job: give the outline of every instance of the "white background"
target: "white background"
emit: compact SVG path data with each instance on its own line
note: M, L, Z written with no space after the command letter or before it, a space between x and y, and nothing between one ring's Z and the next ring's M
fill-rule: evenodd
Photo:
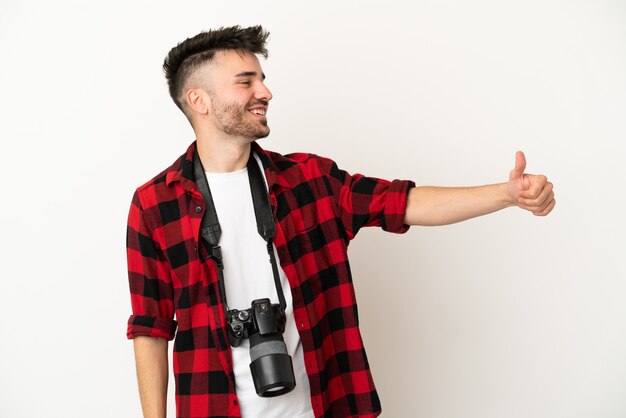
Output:
M38 2L0 1L0 122L2 199L0 339L0 417L140 417L131 342L124 337L130 309L125 253L126 218L133 190L181 156L194 137L184 117L170 100L160 66L169 49L187 37L216 26L263 24L271 33L269 60L261 61L274 97L268 113L272 134L259 144L278 152L307 151L330 157L346 170L384 178L410 178L423 185L461 186L505 181L518 149L526 151L530 173L545 173L555 184L557 208L545 219L514 208L453 226L413 229L400 237L374 229L362 230L350 250L363 334L386 417L465 418L625 418L626 412L626 299L624 161L626 154L626 2L589 0L363 2L359 1L241 2L70 1ZM168 404L173 416L173 383Z

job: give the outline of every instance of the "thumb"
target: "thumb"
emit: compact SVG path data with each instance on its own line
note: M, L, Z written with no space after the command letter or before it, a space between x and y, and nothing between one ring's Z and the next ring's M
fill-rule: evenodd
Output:
M522 177L523 174L526 167L526 159L524 153L521 151L517 151L516 153L515 168L510 172L509 181L514 180Z

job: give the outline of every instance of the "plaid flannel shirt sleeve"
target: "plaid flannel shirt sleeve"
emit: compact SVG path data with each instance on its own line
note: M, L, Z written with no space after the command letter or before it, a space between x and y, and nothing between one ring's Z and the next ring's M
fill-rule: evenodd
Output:
M408 191L415 186L415 182L408 180L395 180L391 181L357 174L352 175L339 168L335 162L326 158L319 157L321 172L325 173L330 183L333 195L339 214L349 238L352 239L363 226L378 226L386 231L396 233L404 233L411 227L403 223L406 210Z
M132 312L127 325L127 338L131 339L137 336L143 336L160 337L172 340L175 334L177 323L174 319L173 289L169 265L159 245L153 238L153 232L147 221L146 212L142 206L138 191L134 192L128 217L126 246L127 250L128 274L131 298Z

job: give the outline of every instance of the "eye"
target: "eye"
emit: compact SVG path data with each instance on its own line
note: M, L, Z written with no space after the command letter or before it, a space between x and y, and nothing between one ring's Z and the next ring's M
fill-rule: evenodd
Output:
M252 84L251 81L247 80L246 81L242 81L239 83L245 85L250 86Z

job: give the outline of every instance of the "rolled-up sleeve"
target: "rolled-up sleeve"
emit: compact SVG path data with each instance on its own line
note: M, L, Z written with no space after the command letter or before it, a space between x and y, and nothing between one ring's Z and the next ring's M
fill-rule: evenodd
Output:
M140 336L162 337L170 340L174 338L177 325L174 315L173 290L169 265L159 245L153 238L153 232L148 224L138 191L134 192L128 217L126 246L127 250L128 274L131 299L132 313L127 324L127 338L131 339Z
M404 223L408 193L415 184L412 180L395 180L391 181L357 174L352 175L341 169L331 160L320 157L322 171L327 173L339 213L349 238L352 239L363 226L378 226L386 231L396 233L404 233L411 227Z

